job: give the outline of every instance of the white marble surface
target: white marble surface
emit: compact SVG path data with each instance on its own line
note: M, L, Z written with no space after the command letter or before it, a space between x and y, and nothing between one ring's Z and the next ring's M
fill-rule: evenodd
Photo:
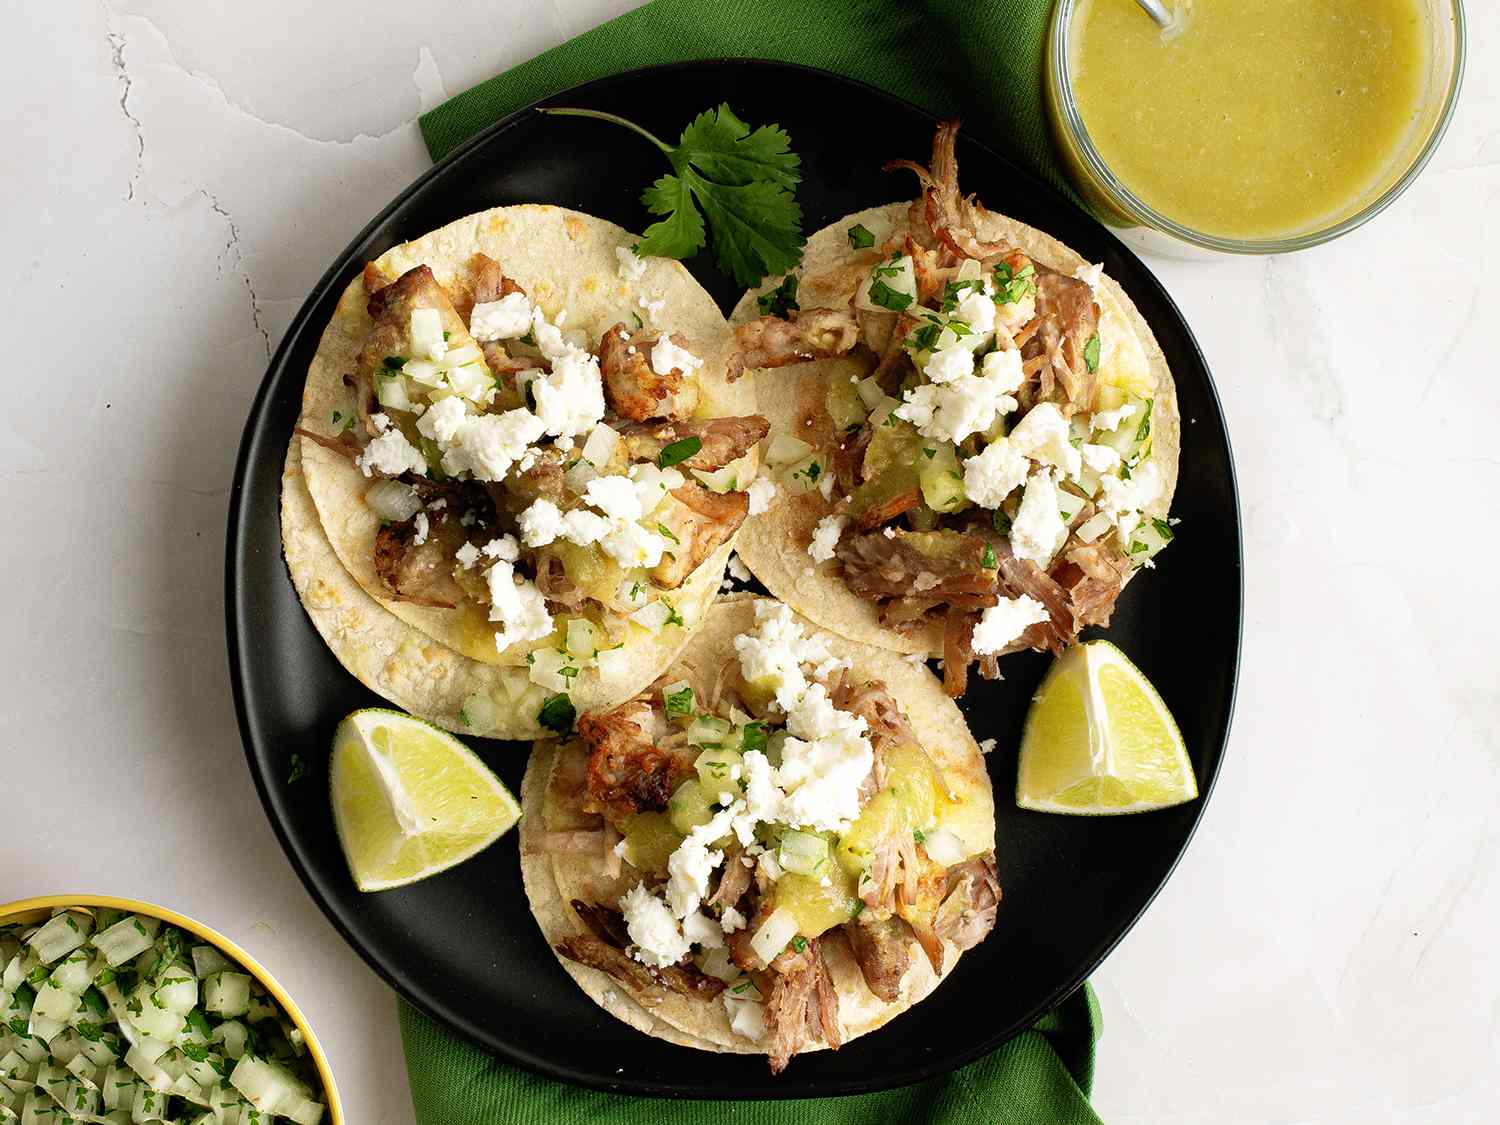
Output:
M270 833L244 766L227 687L220 593L226 496L239 429L269 353L313 281L363 222L429 164L412 121L420 110L631 5L625 0L452 4L452 16L366 1L59 0L0 9L7 51L0 290L6 337L0 475L13 502L3 553L0 900L65 889L101 889L169 902L222 928L255 951L304 1004L331 1053L355 1125L404 1125L412 1120L390 992L350 953L304 893ZM1491 1120L1500 1096L1500 758L1494 500L1500 484L1494 314L1500 299L1500 84L1494 63L1500 11L1476 1L1469 86L1452 131L1420 184L1381 220L1334 245L1293 258L1154 264L1199 334L1230 417L1245 508L1247 615L1240 705L1228 761L1196 842L1160 900L1096 976L1106 1016L1095 1100L1105 1121L1122 1123L1465 1123ZM86 818L60 821L54 793L90 793Z

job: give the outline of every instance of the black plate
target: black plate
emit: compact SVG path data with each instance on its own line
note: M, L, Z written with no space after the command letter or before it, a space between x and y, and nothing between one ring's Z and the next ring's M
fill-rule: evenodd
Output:
M434 1018L508 1060L558 1078L623 1091L693 1097L778 1097L851 1093L901 1085L950 1069L996 1047L1074 990L1122 937L1161 887L1189 840L1214 782L1230 724L1240 640L1242 587L1238 504L1225 425L1204 359L1176 307L1147 269L1099 224L974 139L960 137L962 184L992 205L1065 241L1120 281L1152 325L1175 374L1184 426L1180 481L1173 510L1183 527L1156 571L1131 584L1107 634L1143 668L1172 707L1193 757L1202 798L1182 808L1126 818L1073 818L1018 812L1011 801L1021 720L1047 661L1032 655L1007 658L1003 683L976 682L963 704L976 736L999 740L990 762L999 808L999 863L1004 895L998 926L932 997L892 1024L839 1050L800 1057L773 1082L761 1057L692 1053L637 1033L593 1005L558 966L532 920L522 892L514 832L477 858L407 889L364 896L352 884L334 834L323 771L293 785L285 782L293 753L322 765L335 723L353 708L382 703L342 669L303 613L281 557L278 514L281 467L309 362L342 289L369 258L462 216L498 204L551 201L638 229L647 224L636 195L666 167L655 150L624 130L597 122L545 117L527 109L486 130L414 183L361 233L315 287L276 353L246 425L232 493L227 556L227 614L235 701L250 766L273 826L311 894L354 948L405 997ZM542 103L586 105L625 113L662 136L675 136L691 112L727 100L756 121L786 126L805 166L799 195L809 232L863 207L912 197L913 177L881 173L883 160L928 156L932 117L879 91L822 72L765 62L721 61L649 69L595 82ZM477 751L518 792L526 758L524 745L479 741ZM727 312L740 292L702 256L689 265Z

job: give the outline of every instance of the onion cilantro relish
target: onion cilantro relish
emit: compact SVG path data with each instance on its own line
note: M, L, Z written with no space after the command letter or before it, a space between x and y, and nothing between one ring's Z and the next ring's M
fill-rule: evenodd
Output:
M155 918L109 909L64 909L40 925L0 925L0 1121L18 1120L29 1125L68 1125L72 1122L253 1125L283 1121L316 1125L326 1113L320 1084L301 1033L250 975L189 933Z

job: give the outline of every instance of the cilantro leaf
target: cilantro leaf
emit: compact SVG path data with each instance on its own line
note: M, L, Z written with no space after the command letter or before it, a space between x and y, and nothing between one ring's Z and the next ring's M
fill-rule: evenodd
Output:
M683 258L695 253L711 241L715 260L739 285L752 286L771 273L786 273L800 262L805 239L800 231L802 216L793 191L801 179L800 158L790 149L790 137L776 124L752 128L724 104L699 114L683 131L677 145L670 145L627 119L600 111L571 108L546 109L544 113L595 118L631 129L659 148L671 164L673 172L660 178L642 193L642 202L659 220L648 227L635 251L638 255Z
M1084 346L1083 355L1088 372L1093 373L1097 372L1100 360L1101 341L1100 336L1096 331L1089 339Z
M576 710L569 696L565 694L553 694L545 700L540 710L538 720L541 725L559 734L567 734L572 730L576 717Z
M646 228L641 241L634 249L639 257L654 256L678 259L689 257L704 247L706 239L703 217L693 204L691 190L683 179L675 175L664 175L642 193L642 201L650 213L666 217Z
M874 234L862 224L857 223L846 231L849 242L852 249L862 249L872 247L874 243Z

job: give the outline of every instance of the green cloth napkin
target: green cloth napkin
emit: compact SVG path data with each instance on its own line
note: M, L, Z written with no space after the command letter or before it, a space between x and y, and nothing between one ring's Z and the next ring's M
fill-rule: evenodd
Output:
M1102 1125L1086 1100L1093 1081L1094 1048L1101 1031L1100 1011L1092 989L1087 984L1038 1023L991 1054L948 1075L895 1090L853 1096L773 1101L686 1101L608 1094L546 1079L502 1063L472 1045L454 1037L402 1000L400 1022L417 1122L421 1125L550 1125L583 1121L603 1125L699 1125L728 1122L740 1125L916 1125ZM684 1049L684 1066L691 1066L690 1049ZM899 1034L899 1024L879 1034ZM843 1049L858 1051L858 1039ZM941 992L927 1003L941 1002Z
M655 0L451 99L420 118L421 133L433 159L439 159L485 126L542 97L596 78L650 64L736 56L769 58L818 67L871 83L940 115L961 115L968 131L1010 155L1071 196L1049 140L1043 107L1042 69L1051 0L799 0ZM1053 1012L988 1056L946 1076L897 1090L849 1097L765 1102L693 1102L605 1094L560 1083L508 1066L447 1032L403 1000L399 1019L419 1125L531 1125L581 1121L623 1125L689 1125L725 1121L763 1125L826 1125L921 1122L936 1125L1100 1125L1088 1102L1101 1021L1096 997L1087 984Z
M766 58L818 67L875 85L934 113L963 118L965 130L1017 160L1072 198L1076 197L1061 170L1048 133L1043 101L1043 61L1053 0L655 0L446 101L420 118L421 133L433 159L439 159L480 129L530 103L583 82L648 65L736 56ZM735 106L747 120L756 121L752 103ZM684 107L684 123L699 107Z

